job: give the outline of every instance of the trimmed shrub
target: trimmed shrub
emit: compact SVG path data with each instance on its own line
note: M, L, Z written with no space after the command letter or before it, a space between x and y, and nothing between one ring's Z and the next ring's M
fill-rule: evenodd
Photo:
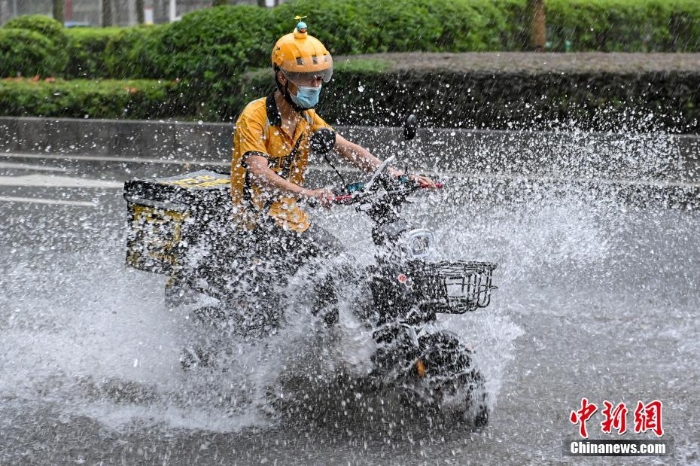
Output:
M3 115L76 118L105 118L148 119L191 116L192 110L185 106L180 99L179 85L173 82L136 80L119 81L111 80L95 80L49 81L6 79L0 81L0 107Z
M504 50L503 38L512 36L511 25L508 21L507 11L501 8L491 0L459 0L455 1L445 0L434 2L427 0L425 2L428 13L436 18L440 24L441 32L436 44L437 48L435 51L455 52L474 51L493 51Z
M185 16L182 20L168 25L157 32L153 37L134 48L132 53L141 53L139 60L147 60L152 71L168 78L182 80L183 98L193 106L197 106L199 118L218 121L226 113L239 91L240 76L250 67L268 63L272 48L276 38L268 9L250 6L208 8Z
M163 68L155 65L165 59L154 51L153 42L160 40L159 33L166 26L139 26L128 28L76 28L67 31L70 41L70 59L65 75L69 78L107 78L130 79L159 78L165 75Z
M68 38L65 32L65 29L61 23L47 16L41 15L27 15L23 16L19 16L8 21L3 27L9 29L23 29L37 32L43 35L52 41L59 49L64 50L68 43Z
M272 33L273 27L268 10L259 7L240 5L242 6L209 8L186 15L179 21L168 25L163 31L157 44L152 44L150 52L162 57L163 72L165 77L189 80L194 83L209 82L220 79L231 82L250 66L259 66L268 61L276 36Z
M166 70L167 65L171 57L161 49L164 34L171 25L160 25L156 26L140 26L132 28L124 28L110 38L105 50L105 61L111 78L124 79L155 79L167 77L175 78L178 76L169 76Z
M72 28L65 31L68 37L68 61L64 75L67 78L105 78L110 77L110 73L106 51L108 43L116 36L123 32L118 28Z
M691 51L696 52L700 52L700 2L693 0L674 0L670 12L668 25L669 31L668 41L665 45L664 51L687 52Z
M284 34L291 32L296 24L295 15L309 13L308 23L311 33L325 43L333 54L369 53L396 50L402 51L425 50L431 51L490 50L499 48L500 36L491 34L492 29L506 28L505 17L487 0L397 0L393 2L378 2L371 0L362 0L329 2L325 0L298 0L269 10L247 6L220 7L201 10L187 15L180 21L164 27L159 33L158 40L136 46L135 50L144 50L143 56L155 57L154 68L170 79L183 79L186 97L200 103L201 117L207 119L232 118L230 109L235 101L240 77L250 67L270 67L270 54L275 41ZM123 76L154 77L158 75L132 73ZM123 60L122 63L133 63L138 60ZM112 76L121 76L113 70ZM202 50L210 51L203 55Z
M0 76L4 77L27 76L60 76L65 66L65 54L60 52L52 41L46 37L34 31L23 29L8 29L2 28L0 32Z
M547 5L548 36L553 50L564 51L568 40L572 51L669 52L687 52L700 50L700 4L694 0L548 0Z
M379 52L497 50L500 46L499 30L508 28L504 21L505 16L488 0L396 0L391 2L371 0L344 0L333 2L325 0L298 0L283 4L272 10L278 28L277 37L292 30L295 24L293 18L296 14L307 15L310 33L320 39L332 53L342 55Z
M498 36L500 37L501 51L523 51L528 50L530 39L530 19L525 0L494 0L493 5L504 17L504 21L507 26L498 32Z
M36 33L46 38L49 42L42 41L31 35L22 35L15 33L9 34L21 42L18 45L9 46L3 46L3 50L12 49L12 53L16 53L17 57L9 57L12 64L3 63L3 68L9 69L13 68L23 75L31 75L38 74L42 76L62 76L68 59L67 49L68 41L63 25L52 18L42 15L26 15L13 18L4 25L2 30L19 30ZM42 47L43 42L45 49L43 54L36 49ZM2 76L9 76L14 75L9 71ZM20 63L24 59L29 60L24 64ZM48 58L42 59L42 54ZM27 42L22 42L25 37ZM10 36L4 34L6 38Z
M393 2L382 2L367 0L328 2L324 0L299 0L283 4L273 11L274 21L278 28L276 32L277 37L292 31L297 22L293 19L296 14L308 16L305 20L309 26L309 32L323 42L332 54L344 54L371 53L405 49L416 50L426 43L434 44L440 34L440 27L437 19L427 14L424 5L408 0L397 0Z

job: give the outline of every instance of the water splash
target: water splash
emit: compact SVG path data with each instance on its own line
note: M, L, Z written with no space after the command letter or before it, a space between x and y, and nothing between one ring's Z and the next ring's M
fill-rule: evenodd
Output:
M241 339L233 342L227 351L226 370L183 372L180 365L181 350L192 334L191 316L188 309L168 309L161 300L165 278L127 269L122 265L123 238L115 237L107 240L98 240L76 252L59 247L42 251L37 261L36 251L21 249L0 279L4 290L0 318L4 338L0 344L0 397L60 405L65 412L92 417L111 427L119 428L133 422L212 430L234 431L253 425L269 425L274 420L263 411L268 387L275 387L280 377L289 370L326 376L339 369L357 375L370 371L374 341L349 310L357 297L352 283L344 287L340 324L335 332L325 332L300 299L291 296L287 306L287 325L263 343ZM369 224L357 228L339 236L355 248L366 243ZM366 252L358 256L358 263L365 265L371 261L371 248L360 247ZM109 221L101 227L105 230L117 229L119 225ZM445 325L461 332L460 323Z

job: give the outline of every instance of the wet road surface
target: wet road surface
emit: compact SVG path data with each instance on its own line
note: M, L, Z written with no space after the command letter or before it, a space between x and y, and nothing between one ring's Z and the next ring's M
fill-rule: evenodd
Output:
M442 317L443 324L474 344L495 402L489 426L479 432L460 426L435 425L429 418L403 412L331 413L324 425L310 425L302 419L280 421L243 401L222 398L227 384L258 385L274 362L275 354L242 356L237 373L194 375L182 372L177 359L187 331L186 316L166 307L161 299L165 278L127 269L123 266L126 208L120 192L123 181L134 176L172 175L201 167L154 163L7 157L0 166L0 290L0 464L162 464L166 465L301 464L699 464L700 460L700 388L699 293L700 273L700 216L695 209L651 201L635 204L579 186L562 186L548 181L502 185L490 179L451 179L449 190L411 206L408 213L420 224L434 228L444 256L498 262L497 291L489 308L467 315ZM582 397L602 408L604 400L626 403L628 431L624 436L602 433L600 410L587 423L592 439L656 439L654 433L635 434L633 412L637 402L662 401L664 439L674 439L670 456L625 458L572 458L562 454L562 440L578 438L578 427L569 421L571 411L580 409ZM367 245L367 223L350 210L314 213L319 221L360 254Z

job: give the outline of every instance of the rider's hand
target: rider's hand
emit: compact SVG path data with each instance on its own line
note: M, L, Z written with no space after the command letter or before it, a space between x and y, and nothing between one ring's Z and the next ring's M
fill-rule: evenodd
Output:
M433 189L437 187L436 183L431 179L425 176L413 174L410 174L408 178L418 184L422 188L429 188ZM390 167L389 166L388 171L392 176L397 177L403 176L404 172Z
M320 189L310 190L306 189L301 193L302 197L309 199L313 199L320 203L324 208L330 208L332 204L333 200L335 196L333 192L326 188L318 188Z
M409 179L419 184L420 188L428 188L433 189L437 188L436 183L430 178L425 176L412 174L413 175L409 175Z

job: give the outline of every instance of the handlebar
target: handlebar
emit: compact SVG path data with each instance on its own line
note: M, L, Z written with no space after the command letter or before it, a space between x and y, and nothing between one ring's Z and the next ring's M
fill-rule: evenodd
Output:
M336 196L332 200L333 204L346 205L353 204L361 201L369 196L364 195L371 191L367 187L364 183L354 183L344 187L341 192L336 192ZM443 189L444 183L435 183L435 187L422 185L412 180L406 174L393 179L399 182L400 188L395 190L387 190L387 194L399 193L407 195L421 189Z
M336 205L349 205L365 203L373 203L373 199L383 199L384 203L397 205L403 203L409 195L420 189L430 190L444 188L444 183L435 183L435 187L423 185L415 181L410 179L408 175L403 175L398 177L388 177L375 183L366 183L360 182L349 184L339 189L333 189L335 196L331 198L331 204ZM319 207L320 201L314 198L310 198L303 201L311 207ZM385 190L382 194L376 195L380 186L384 186Z

